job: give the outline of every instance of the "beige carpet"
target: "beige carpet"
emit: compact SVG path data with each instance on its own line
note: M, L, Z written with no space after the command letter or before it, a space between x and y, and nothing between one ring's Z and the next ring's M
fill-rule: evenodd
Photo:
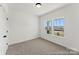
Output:
M48 41L41 38L38 38L31 40L17 44L9 46L9 48L7 52L7 55L70 55L79 54L79 53L76 52L61 46L54 43L52 43Z

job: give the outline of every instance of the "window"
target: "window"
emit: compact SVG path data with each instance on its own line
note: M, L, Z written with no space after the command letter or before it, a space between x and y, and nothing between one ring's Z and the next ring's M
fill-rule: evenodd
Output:
M52 21L50 20L51 21L47 21L47 27L46 25L47 34L52 34Z
M64 37L64 18L57 18L59 19L54 19L53 22L53 27L54 33L55 35Z
M46 27L47 34L52 34L57 36L61 36L64 37L64 18L55 18L57 19L49 20L48 20L46 24L47 24Z

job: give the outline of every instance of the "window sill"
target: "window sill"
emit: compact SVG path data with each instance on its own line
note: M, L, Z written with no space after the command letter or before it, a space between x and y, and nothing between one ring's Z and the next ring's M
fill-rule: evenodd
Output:
M64 39L64 37L58 36L52 34L48 34L48 35L53 36L57 38Z

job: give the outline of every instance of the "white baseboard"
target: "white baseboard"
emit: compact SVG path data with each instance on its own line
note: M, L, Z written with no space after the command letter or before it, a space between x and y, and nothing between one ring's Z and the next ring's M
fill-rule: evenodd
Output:
M53 43L55 43L64 47L68 49L70 49L74 51L79 52L79 49L74 48L65 46L55 42L48 40L42 37L41 38Z
M70 48L66 47L67 48L77 52L79 52L79 49L74 48Z
M9 44L9 46L12 45L24 42L25 41L32 40L39 37L38 35L33 35L35 36L31 36L27 38L26 36L26 39L22 40L22 39L15 42Z

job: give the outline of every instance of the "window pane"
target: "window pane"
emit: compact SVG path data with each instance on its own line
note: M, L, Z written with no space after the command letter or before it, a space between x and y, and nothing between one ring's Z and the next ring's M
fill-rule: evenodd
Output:
M58 18L53 20L53 24L54 34L58 36L64 36L64 18Z

